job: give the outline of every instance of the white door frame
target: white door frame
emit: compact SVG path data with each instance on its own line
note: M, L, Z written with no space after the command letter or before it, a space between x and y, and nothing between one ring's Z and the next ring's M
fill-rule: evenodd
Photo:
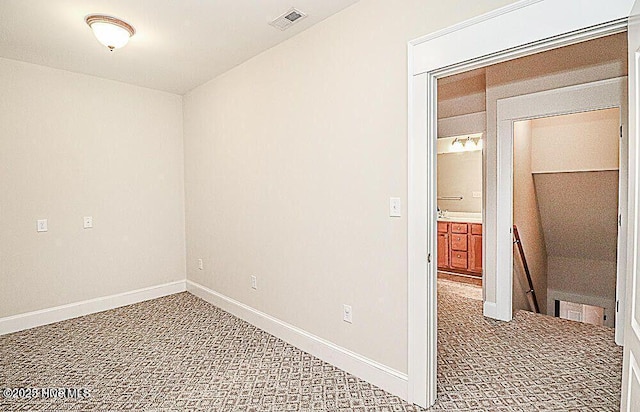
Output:
M625 325L623 355L622 390L622 396L620 410L627 412L636 411L640 400L640 277L638 273L638 264L640 260L639 239L640 234L636 222L640 222L640 214L638 198L640 191L640 184L638 164L630 161L629 166L628 199L629 233L627 249L628 272L626 282L626 295L625 316ZM640 159L640 104L639 85L640 73L640 1L635 1L629 18L628 37L628 60L629 66L628 75L629 93L628 98L629 158Z
M421 406L431 406L436 400L437 336L437 299L436 290L437 264L433 258L436 252L436 189L435 178L437 123L437 79L446 76L625 30L634 0L562 0L522 0L489 13L413 41L408 43L408 126L408 389L408 400ZM495 230L496 222L485 220L485 230ZM495 278L491 284L485 271L485 288L495 287ZM496 200L484 197L485 206L494 205ZM497 251L484 249L483 260ZM635 227L635 215L630 215L629 227ZM631 238L629 248L635 250L635 238ZM636 162L633 153L629 162Z
M512 235L513 217L513 137L514 123L518 121L605 109L616 108L620 109L620 123L626 135L627 113L627 76L593 82L501 99L497 100L497 134L496 147L498 156L496 185L488 185L487 192L491 192L498 200L495 211L498 228L496 238L486 238L484 242L487 248L495 247L498 251L495 261L487 262L486 271L496 274L496 298L495 311L498 319L507 321L512 319L513 273ZM620 307L624 307L625 282L627 265L626 242L628 231L626 225L620 225L618 232L617 257L616 296L620 303ZM621 137L620 143L619 204L618 212L627 223L627 164L628 160L627 147L627 139ZM616 316L616 343L622 346L624 329L624 311L617 311Z

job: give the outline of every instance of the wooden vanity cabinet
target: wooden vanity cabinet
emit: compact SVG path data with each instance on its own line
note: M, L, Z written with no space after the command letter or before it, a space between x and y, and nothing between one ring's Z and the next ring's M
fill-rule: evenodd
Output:
M438 268L443 267L449 267L449 233L448 235L449 228L449 224L446 222L438 222L438 232L437 245L438 247L437 252Z
M482 224L470 224L470 233L468 243L469 254L468 263L468 270L471 272L482 275Z
M482 224L454 222L438 222L438 269L441 270L477 276L481 276L482 272Z

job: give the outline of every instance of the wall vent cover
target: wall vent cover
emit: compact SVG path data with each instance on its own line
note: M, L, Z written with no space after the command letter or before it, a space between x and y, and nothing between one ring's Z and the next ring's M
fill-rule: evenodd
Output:
M289 10L269 23L269 24L283 31L287 29L294 24L308 16L305 13L295 8L292 8Z

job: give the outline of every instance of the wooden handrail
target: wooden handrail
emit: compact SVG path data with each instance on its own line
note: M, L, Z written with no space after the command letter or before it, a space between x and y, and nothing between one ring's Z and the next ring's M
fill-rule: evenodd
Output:
M540 313L540 311L535 292L529 269L524 252L520 237L516 225L513 225L513 232L515 239L514 243L516 243L518 247L520 256L522 261L525 273L527 278L529 290L525 293L529 293L531 296L534 308L535 313Z

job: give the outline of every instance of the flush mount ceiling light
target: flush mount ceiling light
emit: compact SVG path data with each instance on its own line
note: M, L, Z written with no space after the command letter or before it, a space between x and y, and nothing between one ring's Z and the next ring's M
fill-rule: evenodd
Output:
M85 18L86 23L90 26L97 40L104 45L111 51L124 46L128 43L130 37L135 34L135 29L129 24L124 21L114 17L105 15L90 15Z

